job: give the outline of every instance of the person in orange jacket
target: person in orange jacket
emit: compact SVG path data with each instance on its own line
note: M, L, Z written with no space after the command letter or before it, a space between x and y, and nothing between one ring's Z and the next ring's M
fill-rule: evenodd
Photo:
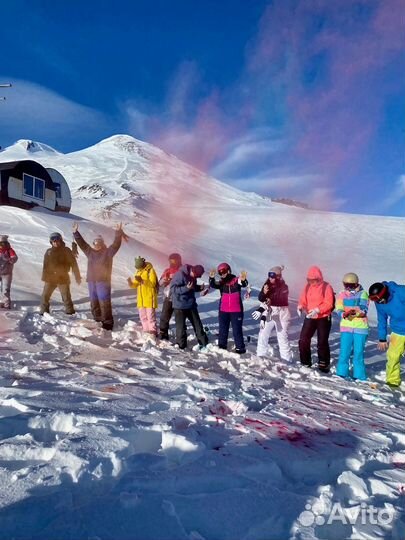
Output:
M311 266L307 273L307 284L302 291L297 308L298 315L301 316L303 310L306 314L299 340L299 348L301 364L309 367L312 365L311 352L311 340L316 331L317 334L318 368L325 373L329 372L330 366L330 357L329 336L331 328L331 314L334 308L335 299L333 290L330 284L324 281L321 270L316 266Z

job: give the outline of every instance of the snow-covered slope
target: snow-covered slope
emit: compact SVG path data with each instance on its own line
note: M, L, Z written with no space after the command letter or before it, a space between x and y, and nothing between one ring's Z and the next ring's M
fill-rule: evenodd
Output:
M274 356L262 362L255 355L258 326L250 314L257 305L255 297L245 302L245 335L249 338L247 354L242 357L214 346L204 354L193 349L194 337L185 353L164 342L156 347L143 342L135 306L135 295L125 285L136 255L144 255L162 271L169 251L180 251L188 262L202 263L207 268L227 259L236 271L245 267L254 287L260 288L271 265L286 264L285 275L294 299L305 281L306 266L318 263L337 291L343 272L357 271L365 286L378 279L405 281L403 258L405 243L405 220L310 211L277 204L256 195L243 193L203 174L154 147L126 136L116 136L82 151L64 155L43 144L21 141L0 153L0 161L32 158L63 173L74 192L72 215L0 206L1 234L8 234L20 258L15 268L12 311L0 310L0 538L84 540L276 540L405 538L404 496L405 476L404 391L391 391L383 385L385 360L376 350L376 334L373 328L365 351L370 382L343 381L332 374L324 375L299 365L297 343L301 322L295 315L295 302L291 301L294 362L282 363L273 338ZM112 224L123 221L130 238L114 259L113 304L116 324L114 333L105 333L90 319L86 286L71 285L77 315L65 317L56 291L51 315L41 316L36 312L42 288L41 267L50 231L61 231L69 242L71 226L76 219L86 239L102 233L108 241L113 239ZM198 299L203 320L214 345L217 331L217 293ZM340 346L336 320L330 340L334 366ZM80 254L79 265L84 275L87 260Z
M56 168L66 177L73 194L72 213L108 227L122 220L127 232L142 244L155 249L164 254L179 250L189 262L200 262L209 267L223 260L230 262L235 271L245 267L258 286L263 280L269 267L279 264L285 264L285 275L295 297L302 285L306 268L314 263L323 267L327 279L338 289L343 274L350 270L357 271L365 285L383 278L402 281L404 274L402 264L394 264L399 255L405 252L405 220L401 218L389 218L313 211L285 206L257 195L239 191L204 174L154 146L124 135L116 135L82 151L64 155L40 143L34 143L35 159L46 166ZM26 149L27 141L20 141L0 154L0 161L33 157L32 152ZM70 237L70 220L61 229ZM46 223L52 223L52 216L46 216Z

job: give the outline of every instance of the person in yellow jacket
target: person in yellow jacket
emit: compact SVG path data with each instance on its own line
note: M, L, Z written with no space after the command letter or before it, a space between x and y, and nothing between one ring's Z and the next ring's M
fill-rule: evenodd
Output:
M157 275L151 263L146 261L143 257L139 256L135 258L135 273L133 278L128 278L128 285L132 288L137 289L137 305L142 328L144 333L156 337L157 333L156 316L156 309L158 305L158 280Z

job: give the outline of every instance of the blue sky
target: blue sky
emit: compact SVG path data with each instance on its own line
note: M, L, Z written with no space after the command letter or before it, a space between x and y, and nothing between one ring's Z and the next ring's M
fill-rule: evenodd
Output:
M405 109L404 0L273 0L227 0L93 1L9 0L2 3L0 82L13 82L12 89L0 89L7 101L0 101L0 145L6 147L21 138L39 140L65 153L89 146L115 133L126 133L159 146L203 170L239 188L274 197L295 198L317 208L350 212L405 216Z

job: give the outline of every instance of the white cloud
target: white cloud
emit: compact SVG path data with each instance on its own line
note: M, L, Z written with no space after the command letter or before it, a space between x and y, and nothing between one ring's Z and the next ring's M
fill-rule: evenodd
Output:
M318 177L311 175L288 175L274 176L274 170L250 177L240 178L230 182L233 186L246 191L252 191L270 196L292 196L307 190L309 186L318 181Z
M386 210L391 207L405 198L405 174L399 177L394 186L393 190L389 193L385 199L381 201L381 207Z
M110 122L106 116L96 110L77 103L62 96L53 91L34 83L2 76L3 80L11 81L13 85L11 89L7 91L7 99L1 106L1 116L0 135L8 140L11 136L15 139L24 138L38 139L46 142L57 134L62 140L64 136L70 136L77 131L77 135L85 129L88 133L96 135L100 130L108 128Z
M274 130L266 128L258 128L249 131L241 138L233 140L228 146L229 148L228 155L210 171L213 176L220 179L231 178L237 176L240 169L251 166L255 171L261 163L280 150L283 145L283 141L276 137Z

